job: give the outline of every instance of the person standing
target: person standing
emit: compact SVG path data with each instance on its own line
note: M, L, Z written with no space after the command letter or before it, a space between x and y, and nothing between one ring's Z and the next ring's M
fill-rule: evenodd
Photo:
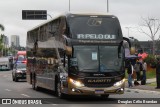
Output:
M143 85L147 84L146 83L146 74L147 68L147 64L145 60L143 60L142 65L143 70L141 71L143 71L141 83Z
M156 67L156 79L157 85L156 89L160 89L160 59L158 57L157 62L158 60Z
M140 79L140 64L137 59L135 66L134 65L134 69L136 73L137 81L141 80Z
M128 85L129 87L133 87L132 82L132 77L133 71L133 67L130 61L127 68L128 78Z

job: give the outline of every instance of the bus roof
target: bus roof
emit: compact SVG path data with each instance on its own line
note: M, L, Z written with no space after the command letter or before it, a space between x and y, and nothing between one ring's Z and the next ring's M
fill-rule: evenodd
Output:
M58 14L51 19L35 27L29 30L28 32L36 29L50 22L51 22L56 19L60 17L65 16L65 14Z
M28 31L29 32L38 28L50 22L51 22L56 19L60 17L67 16L72 15L70 14L77 15L102 15L113 16L113 15L106 13L88 13L82 12L84 13L80 12L76 13L78 12L73 12L71 13L60 13L56 15L51 19L33 28Z

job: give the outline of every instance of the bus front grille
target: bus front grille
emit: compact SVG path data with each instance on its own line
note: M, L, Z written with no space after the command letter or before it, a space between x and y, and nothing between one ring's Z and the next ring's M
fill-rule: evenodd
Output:
M101 87L110 87L114 85L112 84L85 84L86 87L96 87L94 88Z

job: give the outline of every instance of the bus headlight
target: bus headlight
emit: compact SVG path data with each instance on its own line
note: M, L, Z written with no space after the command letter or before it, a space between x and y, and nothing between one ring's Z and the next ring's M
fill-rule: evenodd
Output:
M116 86L116 87L121 85L125 82L125 78L123 79L122 80L115 83L114 82L114 86Z
M79 81L74 80L70 78L69 81L73 84L78 87L81 87L85 85Z

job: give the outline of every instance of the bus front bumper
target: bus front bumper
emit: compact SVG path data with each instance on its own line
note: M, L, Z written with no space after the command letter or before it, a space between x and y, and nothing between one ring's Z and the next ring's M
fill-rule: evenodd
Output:
M81 86L77 86L74 84L69 82L67 92L69 95L98 95L113 94L122 94L124 93L125 81L126 80L122 80L121 84L114 85L110 87L91 87Z

